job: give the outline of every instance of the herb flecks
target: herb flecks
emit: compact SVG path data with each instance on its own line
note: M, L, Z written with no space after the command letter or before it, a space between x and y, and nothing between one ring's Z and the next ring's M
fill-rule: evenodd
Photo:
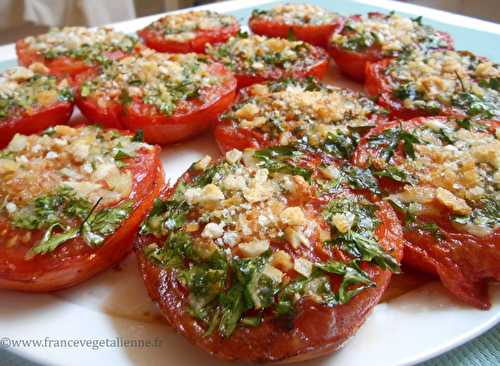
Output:
M376 285L366 273L359 266L359 261L354 259L351 263L347 263L336 261L330 261L325 263L317 264L316 267L325 272L343 276L343 279L340 285L338 294L335 296L339 304L345 304L358 294L367 288L375 287ZM351 286L357 286L354 288Z
M12 218L12 224L17 227L29 230L46 230L40 242L27 253L27 258L31 258L36 255L50 253L66 242L80 235L87 245L95 247L101 245L107 237L114 233L122 222L127 218L132 209L132 201L125 201L115 207L108 208L95 212L100 200L93 206L90 201L80 197L69 187L61 187L53 193L36 198L33 203L19 210ZM79 225L75 226L75 221L82 221Z
M399 266L395 258L383 250L378 243L375 237L374 231L380 223L375 214L377 207L370 203L357 200L353 197L347 196L343 197L341 196L331 201L323 211L323 215L327 221L331 223L332 230L337 233L336 237L329 242L330 245L337 245L352 256L361 260L375 263L384 269L388 269L396 273L400 271ZM339 231L334 220L338 215L352 215L351 225L348 230Z
M259 165L263 168L265 168L274 173L280 173L294 175L298 175L309 181L312 175L312 171L311 170L298 165L295 160L304 154L292 146L279 146L277 147L272 147L260 150L255 152L254 157L259 160Z
M369 138L368 143L369 148L378 149L378 156L387 162L390 162L391 158L395 155L397 148L402 145L405 155L413 159L415 158L415 150L414 145L420 142L419 141L416 135L408 131L404 130L401 126L387 129L380 134Z

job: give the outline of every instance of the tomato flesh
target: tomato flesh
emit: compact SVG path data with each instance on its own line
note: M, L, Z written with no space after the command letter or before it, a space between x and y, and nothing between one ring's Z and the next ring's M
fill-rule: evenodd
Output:
M0 120L0 148L5 147L16 133L24 134L27 135L43 131L49 127L62 124L66 124L69 120L73 111L73 103L61 101L47 107L40 108L29 113L24 113L20 116L8 117L4 120Z
M216 357L227 360L243 360L255 362L267 362L287 359L287 361L308 359L339 349L349 337L355 333L380 299L390 280L391 273L369 263L363 263L362 267L374 281L377 286L365 290L344 305L329 307L315 303L307 299L302 299L297 305L295 316L289 325L274 319L272 315L266 315L260 325L253 327L240 326L230 337L224 338L216 331L209 335L204 334L205 330L192 316L188 310L189 304L189 293L176 276L176 271L164 269L150 261L144 253L144 248L158 240L154 236L138 235L135 248L138 257L140 270L150 297L159 304L161 312L170 325L195 345ZM400 261L402 254L402 231L395 213L388 203L378 202L377 216L381 223L375 232L381 246ZM333 255L317 246L313 254L317 260L327 260ZM168 199L175 191L175 186L164 191L161 195L161 199ZM177 182L189 182L191 178L189 171ZM302 247L296 250L303 254L289 253L293 256L304 255L309 250ZM314 209L320 209L321 202L315 202Z
M96 123L108 128L125 129L135 131L140 130L144 132L145 141L151 143L165 145L188 139L201 133L210 128L220 114L228 108L233 101L236 93L236 81L228 70L220 64L216 63L210 65L212 74L227 76L225 83L219 86L210 89L198 98L179 102L174 113L169 116L162 114L156 107L144 103L141 99L136 97L127 106L111 100L105 107L99 106L98 101L89 97L85 99L78 90L76 94L76 103L84 116L88 119L89 123ZM81 75L78 79L80 84L86 79L95 78L96 72Z
M97 248L93 248L86 244L80 236L68 241L48 254L38 255L31 259L26 259L26 255L31 248L38 243L43 234L43 230L35 230L31 231L13 227L5 217L0 217L0 231L2 235L2 241L0 245L0 288L31 292L47 292L69 287L80 283L116 264L131 251L134 237L142 220L152 206L154 199L163 184L163 172L159 156L159 147L150 152L139 151L137 156L128 162L133 179L133 186L128 199L134 200L133 211L120 227ZM14 241L16 245L9 245Z
M253 33L270 37L288 38L292 34L297 39L315 45L315 46L326 47L329 37L334 33L340 30L343 25L343 21L341 18L336 22L328 24L320 24L316 25L312 24L297 25L270 21L257 18L251 18L249 21L249 27Z
M240 89L254 84L261 83L266 81L283 79L284 78L291 78L296 79L308 77L313 77L319 80L323 79L328 71L329 65L328 59L326 54L322 49L316 48L315 53L310 56L318 60L315 64L306 69L289 69L287 70L278 68L274 68L254 74L234 73L237 80L238 89Z
M214 44L223 43L229 39L232 36L238 33L240 29L239 24L232 24L222 28L210 30L197 30L194 38L186 41L177 41L165 39L161 33L147 27L139 31L138 35L143 39L146 46L160 52L181 53L190 53L188 52L204 53L207 44Z
M19 40L16 44L16 52L19 64L23 66L27 67L34 63L39 62L43 64L48 68L51 75L62 78L67 77L71 80L79 74L95 69L97 65L69 56L59 56L53 59L48 59L35 50L31 49L25 40ZM117 60L127 55L127 53L120 51L115 51L106 53L106 57L111 60Z
M408 108L404 106L404 103L393 95L393 88L391 85L390 79L385 73L386 68L391 64L392 59L384 59L384 60L367 64L366 69L365 91L370 96L377 99L377 103L389 110L391 117L406 120L421 117L436 115L443 115L458 118L468 118L469 116L466 111L458 107L448 106L442 105L440 109L436 111L414 108Z
M275 136L271 137L267 134L263 133L257 128L244 128L240 126L241 119L236 119L232 120L226 116L224 119L219 119L216 124L214 130L214 136L221 151L224 153L232 149L243 150L247 148L259 149L268 147L281 145L279 137ZM387 122L385 114L374 112L366 116L366 124L372 126L377 126ZM234 105L244 102L252 96L252 89L249 87L240 89ZM357 97L356 93L351 95L353 99Z
M393 60L390 59L384 59L384 60L372 63L368 63L366 66L366 71L365 90L368 96L375 98L377 98L377 103L390 111L391 118L412 119L417 117L434 115L434 113L427 111L408 108L404 107L403 102L394 97L388 78L385 74L385 70ZM447 115L453 114L450 108L440 110L440 114Z
M424 222L437 224L443 235L443 239L437 240L431 233L421 230L404 230L405 243L403 263L427 273L437 275L443 284L451 293L464 302L481 309L487 309L491 306L487 289L487 283L491 280L500 280L500 229L496 229L489 235L481 237L461 232L454 228L449 218L449 211L444 211L441 207L436 206L437 215L429 216L419 215L418 219ZM362 138L353 157L354 164L365 168L372 153L368 149L367 145L370 138L378 135L387 129L399 126L401 122L396 121L375 128ZM380 187L390 193L400 192L403 188L404 184L385 178L379 179ZM422 125L426 122L426 117L421 117L404 122L403 126L409 129ZM483 121L494 131L500 124L496 121ZM400 148L394 158L400 160L404 159L403 152ZM447 117L435 117L443 123L447 122ZM404 221L404 215L400 215L400 219Z
M329 52L334 60L341 73L358 82L364 82L366 77L368 63L380 61L387 57L383 53L380 47L372 46L362 51L349 50L337 45L330 44L329 42L328 47ZM453 49L453 41L450 35L444 32L436 31L436 34L448 44L448 49ZM368 14L369 19L376 18L385 18L385 14L374 12ZM356 22L361 22L363 17L359 15L355 15L348 18Z

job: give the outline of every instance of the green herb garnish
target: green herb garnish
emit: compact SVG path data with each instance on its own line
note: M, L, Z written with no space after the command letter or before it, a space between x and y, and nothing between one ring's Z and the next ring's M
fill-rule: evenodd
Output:
M294 175L300 175L309 182L313 172L309 169L301 167L297 165L294 158L302 156L302 152L298 151L294 146L279 146L277 147L272 147L256 151L254 154L255 158L260 161L259 165L264 168L268 169L270 172Z

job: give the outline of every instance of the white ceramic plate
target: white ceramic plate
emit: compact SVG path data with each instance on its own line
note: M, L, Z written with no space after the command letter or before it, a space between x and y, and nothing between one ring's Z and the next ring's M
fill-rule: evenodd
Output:
M220 365L221 363L195 348L163 324L158 312L149 299L137 270L135 258L131 255L117 268L110 270L75 288L48 295L35 295L0 291L0 344L19 355L44 364L86 366L105 363L109 365L151 365L156 364L181 366L206 365ZM373 314L342 350L333 355L306 363L310 365L367 366L412 365L447 351L475 337L500 322L500 286L491 286L492 308L488 311L480 311L458 303L450 297L439 283L431 283L386 303L376 306ZM163 149L162 156L167 178L173 181L194 161L208 154L218 156L218 150L209 133L189 142ZM396 10L400 7L403 11L434 16L436 12L382 0L377 5ZM486 31L498 31L498 27L489 23L447 14L450 24L465 20ZM238 1L209 6L216 11L230 11L245 8L249 2ZM153 17L117 24L118 29L132 31L152 21ZM343 79L332 70L329 80L335 80L334 84L357 89L357 85ZM13 46L0 47L0 61L12 57ZM117 345L125 342L137 342L127 347ZM255 0L253 6L269 1Z

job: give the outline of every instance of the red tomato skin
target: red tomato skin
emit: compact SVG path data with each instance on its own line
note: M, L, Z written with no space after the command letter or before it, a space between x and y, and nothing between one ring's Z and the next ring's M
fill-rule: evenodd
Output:
M428 233L420 232L406 232L404 236L407 242L405 249L405 263L412 267L428 273L437 275L444 286L459 299L470 305L483 310L489 309L491 305L488 293L488 279L500 280L500 229L495 231L486 237L480 238L467 234L456 232L450 228L445 234L445 243L439 242ZM444 219L442 225L450 225Z
M27 135L40 132L52 126L63 124L66 124L69 120L73 111L73 103L69 102L60 101L48 107L38 109L38 110L30 114L25 113L18 117L8 118L0 122L0 148L5 147L16 133L24 134Z
M365 74L366 76L364 88L369 97L377 98L377 103L388 110L389 110L391 118L397 118L407 120L419 117L432 116L434 113L418 109L405 108L401 101L393 97L389 82L387 78L384 74L385 70L392 61L392 59L383 59L385 60L366 64L366 69ZM451 110L447 109L443 109L439 114L446 115L452 115Z
M361 267L377 282L375 287L364 291L352 299L349 303L331 308L305 300L300 302L294 321L293 331L286 329L267 319L259 327L239 327L230 338L224 338L215 333L209 336L204 336L205 331L191 316L186 309L188 294L172 271L164 270L150 262L144 255L143 248L152 242L155 238L139 235L136 239L135 249L138 259L140 269L150 297L159 304L160 309L168 324L193 344L216 357L225 360L236 360L256 362L271 362L285 360L289 362L297 362L321 356L339 350L364 322L380 299L388 285L391 277L391 271L383 271L378 267L368 265ZM400 261L403 254L402 229L395 213L388 203L384 202L375 203L380 209L377 214L381 223L375 233L380 239L381 246ZM173 187L163 191L161 197L167 199L174 191ZM189 174L186 174L182 179L189 180Z
M61 78L68 78L72 81L79 74L91 71L96 68L96 65L88 63L82 60L67 56L60 56L53 59L48 59L36 51L32 50L24 40L20 40L16 42L16 52L19 64L28 68L32 64L38 62L42 63L48 68L51 75ZM127 55L127 53L120 51L116 51L105 55L112 60L117 60Z
M245 129L234 126L233 122L229 120L222 121L218 120L213 131L215 139L221 152L224 153L232 149L244 150L246 148L251 148L258 149L280 145L279 140L277 139L271 140L267 139L260 133L251 129ZM385 116L373 114L369 119L371 121L377 126L388 122ZM241 89L235 103L245 99L245 95L251 95L251 93L247 93L246 89Z
M214 129L214 136L220 150L223 154L233 149L237 149L242 151L247 148L259 149L265 146L265 144L260 134L251 130L233 127L231 123L221 122L219 120Z
M291 31L296 39L321 47L326 47L330 36L335 33L341 30L344 22L343 18L339 18L338 21L330 24L314 25L298 25L262 20L261 20L257 17L249 19L249 27L253 33L270 37L288 38Z
M403 263L424 272L438 276L445 287L460 300L479 309L489 309L491 305L488 294L487 285L488 281L492 279L500 281L500 228L485 237L478 237L470 234L459 232L454 228L447 217L449 213L442 211L443 217L418 217L424 221L438 224L445 236L443 240L438 241L430 234L424 231L404 231L405 242ZM362 138L353 157L353 164L362 167L367 167L369 155L366 149L369 138L377 135L385 130L399 125L401 121L393 121L375 128ZM403 184L385 179L379 179L381 187L391 193L401 191ZM405 127L412 128L424 124L426 120L425 116L403 122ZM500 121L482 121L489 125L492 133L500 126ZM448 118L444 117L433 117L446 125ZM398 158L403 159L400 150Z
M316 63L306 69L301 69L293 68L285 70L280 68L275 68L259 73L251 74L235 73L235 77L237 80L238 89L240 89L255 84L273 80L277 80L285 78L297 78L313 77L321 81L325 76L329 67L328 55L324 50L318 47L315 47L315 52L311 56L317 59Z
M354 80L361 83L365 81L366 66L370 63L380 61L386 58L378 47L371 47L363 51L350 51L336 45L329 44L328 49L331 56L334 60L341 73ZM453 40L449 34L441 31L435 31L448 45L448 49L453 49ZM367 14L369 18L384 18L385 14L375 12L371 12ZM362 21L362 15L355 15L348 18L354 21Z
M365 70L367 63L381 60L383 56L380 50L374 47L372 47L363 52L347 50L339 46L329 43L327 48L336 65L341 73L358 82L364 82L365 78ZM354 15L348 18L354 21L362 21L362 15ZM369 13L369 17L384 17L384 15L380 13ZM340 33L342 33L341 29Z
M325 59L318 62L318 63L306 70L288 70L290 71L278 70L265 74L257 74L253 75L245 74L235 74L238 84L238 89L239 89L255 84L273 80L278 80L282 78L304 78L309 76L321 80L324 78L328 70L329 64L327 59Z
M5 242L0 244L0 288L28 292L50 292L74 286L113 266L123 259L133 248L133 239L137 232L140 224L152 205L154 200L164 183L163 169L159 157L160 148L156 147L153 152L147 155L140 156L134 165L133 174L136 178L133 184L132 194L128 198L135 200L135 209L112 236L108 237L100 247L94 250L79 238L74 239L65 243L50 254L39 255L30 260L25 260L25 255L34 243L42 237L43 230L31 231L31 241L24 243L20 243L14 247L8 249ZM8 233L1 238L7 242L8 235L23 237L29 231L13 228L4 218L0 218L0 231Z
M206 45L213 44L224 43L232 36L236 35L240 30L239 24L233 24L220 29L207 31L198 31L194 39L182 42L180 41L165 40L163 37L147 27L139 31L138 34L143 40L146 46L160 52L181 53L191 53L189 52L201 53L205 52Z
M85 116L89 123L94 123L99 124L105 128L126 129L126 127L121 120L122 110L122 105L115 103L110 103L106 108L99 108L97 101L90 98L81 98L78 94L76 97L76 103L81 113Z
M236 79L229 77L226 84L217 89L217 98L209 94L206 99L182 104L182 108L171 116L167 116L158 111L155 106L147 105L135 97L128 107L112 101L106 108L99 107L97 101L91 98L82 98L78 88L76 95L76 103L82 113L87 119L89 123L97 123L108 128L126 129L132 131L143 130L145 141L149 143L162 145L171 144L191 138L211 128L217 117L230 106L236 96ZM220 64L212 64L213 72L229 75L229 71ZM78 77L79 85L87 78L91 77L96 73L92 72Z
M92 66L81 61L67 56L62 56L52 60L48 60L39 53L29 48L28 44L23 40L16 41L16 51L19 64L28 68L33 63L39 62L45 65L49 70L49 74L59 77L73 76L79 73L87 71L92 68Z
M213 123L217 119L219 115L227 109L234 99L236 91L232 91L220 98L217 103L206 108L198 110L188 115L175 115L169 118L162 116L158 116L150 120L135 112L138 110L129 109L125 122L129 129L135 130L142 129L144 132L145 140L151 143L162 144L169 144L185 140L194 137L207 130L212 128Z
M340 72L355 81L362 83L365 79L365 71L366 65L370 62L379 61L381 58L380 52L375 49L371 49L364 52L349 51L337 46L329 46L329 52Z
M390 116L394 119L410 120L419 117L424 117L436 115L441 115L459 118L467 118L467 112L458 108L450 107L444 107L439 111L435 112L412 108L405 108L401 101L393 96L389 81L384 71L392 61L391 59L383 59L385 60L367 64L366 69L365 91L369 97L377 98L377 103L389 110Z

